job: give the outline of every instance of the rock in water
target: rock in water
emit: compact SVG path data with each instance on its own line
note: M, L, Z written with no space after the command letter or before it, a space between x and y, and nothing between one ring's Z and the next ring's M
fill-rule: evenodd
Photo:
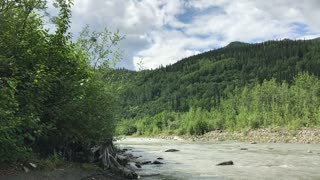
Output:
M240 148L240 150L248 150L248 148Z
M169 149L164 152L176 152L180 150L175 149Z
M221 166L230 165L234 165L233 161L228 161L224 162L217 164L217 166Z
M141 165L139 163L135 163L135 165L137 168L141 168Z
M163 160L164 159L160 157L156 158L159 160Z
M151 164L151 161L144 161L146 162L142 162L141 165L144 165Z
M165 164L159 161L156 160L151 163L153 164Z

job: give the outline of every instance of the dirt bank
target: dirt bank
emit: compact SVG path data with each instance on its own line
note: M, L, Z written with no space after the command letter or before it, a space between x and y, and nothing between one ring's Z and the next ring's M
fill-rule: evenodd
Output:
M5 167L7 168L2 167L0 170L0 180L44 180L42 179L49 180L62 180L60 179L67 180L112 180L127 180L127 179L109 171L97 170L86 170L79 168L71 167L73 168L59 168L52 170L33 170L28 172L24 172L24 171L18 168L12 167L12 165L9 166L11 167Z
M89 171L80 169L72 168L66 168L64 169L60 168L62 169L57 169L50 171L32 171L27 173L21 171L17 171L13 173L5 174L0 175L0 180L44 180L42 179L49 180L62 180L60 179L69 180L93 180L91 179L100 180L126 180L126 179L115 174L110 172L104 171Z

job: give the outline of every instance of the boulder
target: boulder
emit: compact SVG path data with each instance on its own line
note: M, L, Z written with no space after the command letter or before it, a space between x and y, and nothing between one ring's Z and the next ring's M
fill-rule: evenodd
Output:
M248 150L248 148L240 148L240 150Z
M222 162L216 165L219 166L232 165L234 165L233 161L224 161L226 162Z
M159 160L163 160L164 159L160 157L156 158Z
M164 152L176 152L180 150L175 149L169 149Z
M126 166L128 164L128 160L125 156L119 155L117 155L117 160L119 163L120 164L123 166Z

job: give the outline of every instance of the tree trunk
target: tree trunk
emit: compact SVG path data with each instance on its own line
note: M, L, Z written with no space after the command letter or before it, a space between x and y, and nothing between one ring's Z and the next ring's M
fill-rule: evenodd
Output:
M107 169L111 169L111 170L121 174L125 177L132 179L136 179L137 178L137 174L133 171L126 167L125 168L125 164L122 164L122 165L116 160L118 159L122 159L122 157L120 157L118 158L119 155L117 153L114 149L112 139L104 142L99 145L94 147L91 149L94 154L98 152L99 154L99 159L102 163L103 167Z

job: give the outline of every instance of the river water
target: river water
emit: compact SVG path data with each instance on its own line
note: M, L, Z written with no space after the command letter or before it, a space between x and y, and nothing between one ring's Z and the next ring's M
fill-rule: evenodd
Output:
M320 144L275 144L271 143L261 144L253 144L228 141L218 142L195 142L180 140L170 140L143 138L133 138L129 137L119 141L116 143L122 148L127 148L132 149L128 152L138 157L138 161L151 161L155 160L159 157L163 158L161 165L144 165L141 169L135 168L136 172L141 176L140 178L144 180L189 180L194 179L198 180L219 179L271 179L275 180L282 179L287 179L291 180L298 179L320 179ZM234 165L228 166L216 166L218 163L231 160L234 162ZM163 152L171 148L181 150L177 152ZM241 150L241 148L247 148L247 150Z

